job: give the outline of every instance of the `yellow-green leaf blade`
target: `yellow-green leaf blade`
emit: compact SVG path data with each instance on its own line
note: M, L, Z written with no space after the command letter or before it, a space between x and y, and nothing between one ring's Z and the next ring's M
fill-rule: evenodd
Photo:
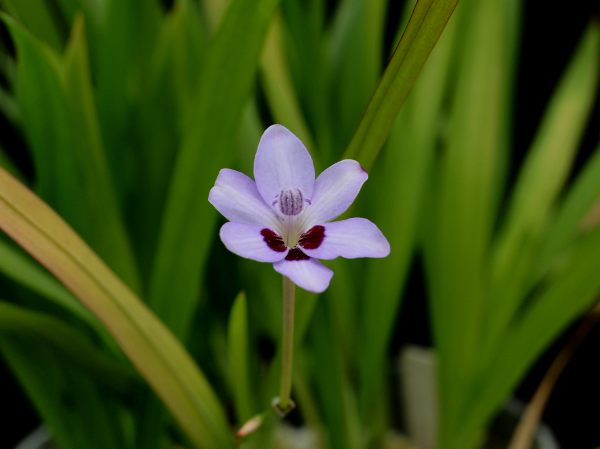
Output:
M511 200L507 219L496 244L492 266L491 291L493 295L489 310L490 324L488 331L493 341L509 321L525 295L524 289L528 286L528 277L532 275L531 267L535 260L544 226L560 191L568 176L579 142L583 135L587 118L591 111L600 73L600 27L591 24L583 37L553 96L536 135Z
M353 137L344 154L343 158L358 160L368 172L387 137L396 117L418 74L438 39L459 0L419 0L416 6L402 38L372 97L361 121Z
M105 325L118 342L131 361L168 407L192 442L200 447L220 449L234 447L224 412L206 379L181 345L168 330L67 225L61 218L36 196L2 169L0 169L0 227L59 278Z

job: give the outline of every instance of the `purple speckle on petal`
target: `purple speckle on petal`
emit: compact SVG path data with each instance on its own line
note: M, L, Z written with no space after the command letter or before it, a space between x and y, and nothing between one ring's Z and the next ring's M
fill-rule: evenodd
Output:
M266 242L270 249L277 252L284 252L287 248L281 237L273 231L267 228L261 230L261 234Z
M310 259L310 257L303 253L299 248L295 247L289 251L285 258L285 260L292 261L302 260L306 260Z
M325 236L325 227L318 225L313 227L306 232L301 235L299 241L300 246L306 249L315 249L319 247L323 240Z

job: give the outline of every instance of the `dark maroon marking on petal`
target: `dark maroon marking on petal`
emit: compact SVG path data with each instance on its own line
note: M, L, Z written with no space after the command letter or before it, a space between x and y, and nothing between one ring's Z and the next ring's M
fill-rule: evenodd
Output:
M290 249L288 253L285 258L285 260L292 261L302 260L306 260L310 259L310 257L303 253L299 248L295 247L291 249Z
M281 237L273 231L267 228L261 230L261 234L269 247L271 249L277 252L284 252L287 248Z
M318 225L313 227L306 232L301 235L299 241L300 246L306 249L315 249L319 247L323 240L325 236L325 227Z

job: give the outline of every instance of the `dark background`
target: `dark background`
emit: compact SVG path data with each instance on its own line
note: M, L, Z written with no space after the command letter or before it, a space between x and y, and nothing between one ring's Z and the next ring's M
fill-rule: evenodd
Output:
M517 172L549 98L579 38L593 14L600 20L600 2L583 0L563 2L536 0L526 0L525 5L523 35L519 68L516 106L515 149L512 174ZM553 430L563 449L593 449L600 445L600 327L596 327L577 351L556 385L544 415L544 420ZM0 412L5 416L0 433L0 449L11 449L25 436L40 424L40 419L0 357ZM428 346L431 342L427 318L427 308L420 265L418 259L414 264L391 350L395 354L404 343L411 342ZM527 402L554 358L579 323L574 323L538 361L516 392L516 396ZM594 111L576 166L582 166L600 138L600 101L596 100ZM393 29L402 2L390 0L390 29ZM29 174L31 167L23 167ZM27 165L29 161L23 159L22 164Z

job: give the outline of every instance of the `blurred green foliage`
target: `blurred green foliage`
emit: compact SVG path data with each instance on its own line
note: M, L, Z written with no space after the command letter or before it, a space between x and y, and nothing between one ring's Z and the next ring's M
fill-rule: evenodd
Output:
M320 296L298 290L293 391L301 423L316 431L322 448L385 448L385 434L396 424L389 373L395 361L388 352L411 263L416 254L423 258L439 376L439 449L475 449L490 421L543 350L574 320L588 309L600 290L600 221L591 214L600 197L600 147L578 173L572 168L597 92L600 75L600 27L590 23L551 98L514 184L508 182L508 167L513 156L514 102L522 4L520 0L462 0L447 25L457 0L407 2L402 18L387 18L388 1L258 0L176 0L169 7L157 1L109 0L0 0L2 25L8 32L0 43L0 114L25 143L24 147L2 140L0 165L22 181L55 210L129 288L128 305L140 298L186 347L202 371L169 365L171 344L155 348L185 388L195 384L189 399L200 419L195 435L168 403L175 420L147 384L153 364L138 378L127 359L139 364L104 317L101 323L76 297L4 235L0 241L0 350L50 429L58 446L63 449L213 447L233 446L233 429L268 407L278 388L278 343L281 314L281 281L270 265L243 260L227 252L218 239L219 216L206 199L220 168L234 168L251 175L253 156L262 131L272 123L282 123L305 142L319 172L341 158L356 158L371 174L352 213L374 221L391 242L392 254L384 260L334 260L327 264L336 272L329 289ZM270 416L259 431L238 446L252 448L272 448L277 421ZM394 43L401 42L387 66L386 26L398 23ZM145 315L133 322L146 337L158 325ZM61 267L48 267L60 279Z

